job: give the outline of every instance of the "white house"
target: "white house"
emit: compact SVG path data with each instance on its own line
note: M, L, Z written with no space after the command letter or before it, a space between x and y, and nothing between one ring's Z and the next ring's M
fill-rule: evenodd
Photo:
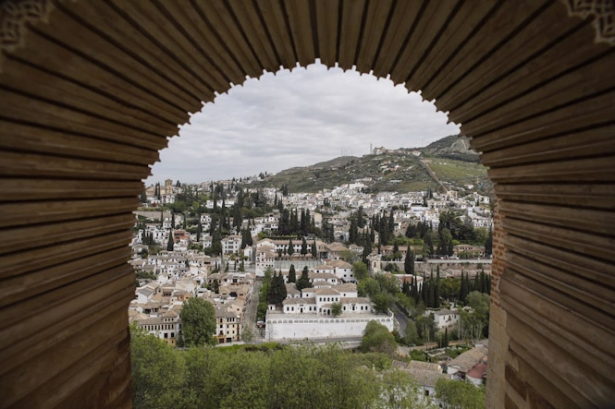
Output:
M277 310L274 306L270 306L266 319L267 339L293 339L326 338L361 337L368 322L374 320L384 325L392 332L394 320L392 313L384 314L376 314L369 299L357 296L357 290L355 284L342 284L319 288L306 288L301 291L301 297L297 297L296 291L288 291L281 310ZM342 310L340 315L334 316L332 310L335 303L341 304ZM288 283L287 288L293 285Z
M438 330L443 330L447 328L451 327L455 325L459 322L459 316L457 311L453 310L444 309L437 311L433 312L434 317L434 321ZM428 314L433 313L429 311L425 313Z

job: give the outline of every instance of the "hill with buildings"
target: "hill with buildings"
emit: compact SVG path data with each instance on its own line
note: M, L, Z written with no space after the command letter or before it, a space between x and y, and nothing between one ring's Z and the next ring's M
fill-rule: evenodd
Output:
M479 154L469 148L469 140L464 136L453 135L441 139L423 148L398 149L374 148L371 154L362 157L346 156L304 167L291 168L266 177L260 184L266 187L280 187L287 184L289 192L316 192L323 189L328 189L350 183L361 182L368 186L369 192L392 191L404 192L425 190L430 186L434 189L465 189L488 193L493 189L487 174L487 169L479 163Z

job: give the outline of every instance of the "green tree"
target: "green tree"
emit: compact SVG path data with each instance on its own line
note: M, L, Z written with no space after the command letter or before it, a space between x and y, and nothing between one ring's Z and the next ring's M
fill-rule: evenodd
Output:
M434 304L435 302L434 308L440 308L440 267L438 264L437 269L436 280L434 284L434 290L433 288L434 294Z
M291 264L289 270L288 282L291 283L295 283L296 281L296 273L295 268L293 264Z
M287 253L290 257L291 256L294 254L294 246L292 240L293 239L290 239L288 245Z
M485 254L489 257L492 253L493 241L493 231L491 227L489 229L487 238L484 243L485 250Z
M416 322L417 332L420 338L421 338L426 342L431 342L435 340L436 330L436 326L434 320L433 314L425 315L421 313L419 316L417 312L417 316Z
M410 274L414 275L415 273L414 258L414 254L411 249L409 244L408 248L404 262L404 270L406 274Z
M307 244L305 237L303 237L302 242L301 249L300 253L303 255L307 255L308 251Z
M331 314L335 317L337 317L342 314L342 307L341 303L337 302L336 302L331 305Z
M185 346L197 346L211 344L215 344L214 334L216 329L215 310L212 304L200 298L190 298L184 302L180 313L180 317L182 324L182 330Z
M387 327L374 320L370 320L366 326L359 348L362 352L379 352L391 355L393 354L397 347L394 336L389 331Z
M360 281L370 276L366 264L362 262L354 262L352 266L353 273L356 279Z
M484 387L477 387L470 383L444 379L439 379L436 384L436 397L440 402L444 408L449 409L463 408L466 409L481 409L485 407L486 397Z
M371 297L371 301L373 302L374 306L374 310L378 313L388 313L389 307L393 301L392 297L389 293L381 292Z
M466 276L462 270L461 278L461 282L458 300L461 302L465 303L466 302L466 298L469 292L468 283L469 279L466 279Z
M143 191L140 196L140 202L145 204L146 202L147 204L147 197L145 191Z
M311 249L311 254L313 258L317 258L318 256L318 250L316 240L314 240Z
M246 325L247 326L242 326L241 336L241 340L244 342L248 343L252 342L254 338L254 334L250 326Z
M363 279L358 283L357 288L358 294L360 297L364 297L368 296L371 298L380 293L381 289L380 285L376 279L369 277Z
M305 266L302 271L301 277L297 280L296 285L297 290L301 291L301 290L305 288L309 288L313 287L313 286L309 279L309 271L307 266Z
M357 224L358 228L364 228L365 226L365 219L364 215L363 206L360 206L357 213Z
M172 229L169 233L169 236L167 244L167 251L173 251L174 249L174 243Z
M185 371L185 364L181 356L169 345L153 335L149 335L132 325L131 330L131 378L133 405L135 409L156 408L163 409L173 407L183 406L183 386Z
M412 320L408 320L405 330L403 339L406 344L409 345L413 345L417 343L418 341L418 334L416 325L414 321Z

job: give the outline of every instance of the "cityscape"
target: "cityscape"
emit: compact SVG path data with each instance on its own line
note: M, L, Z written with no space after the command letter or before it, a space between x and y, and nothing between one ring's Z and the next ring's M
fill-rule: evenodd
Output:
M428 406L437 404L436 392L437 382L452 381L473 385L480 402L487 371L489 304L493 231L493 199L485 189L439 181L436 175L426 190L409 192L387 191L371 192L376 181L366 178L315 192L295 192L286 185L267 187L276 177L263 172L255 176L188 184L169 179L149 185L140 197L141 207L135 213L132 265L137 273L135 299L129 305L129 321L135 329L154 336L173 347L181 349L203 343L220 347L275 344L286 345L338 345L359 351L382 353L390 362L385 366L406 374L409 384L418 386L405 396ZM184 310L196 302L207 304L214 323L200 342L195 342L193 324ZM368 158L388 154L420 156L421 152L375 148ZM387 336L369 346L369 331L380 331Z
M615 75L615 8L613 0L448 2L327 0L237 1L100 1L0 0L0 45L1 267L0 408L272 409L375 408L608 408L615 402L615 251Z

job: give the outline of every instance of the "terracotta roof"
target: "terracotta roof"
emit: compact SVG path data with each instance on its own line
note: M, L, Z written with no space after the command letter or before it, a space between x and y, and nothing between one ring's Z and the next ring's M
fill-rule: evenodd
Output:
M476 365L468 372L466 373L466 377L469 377L475 379L480 379L482 380L485 376L487 372L487 364L481 362Z

